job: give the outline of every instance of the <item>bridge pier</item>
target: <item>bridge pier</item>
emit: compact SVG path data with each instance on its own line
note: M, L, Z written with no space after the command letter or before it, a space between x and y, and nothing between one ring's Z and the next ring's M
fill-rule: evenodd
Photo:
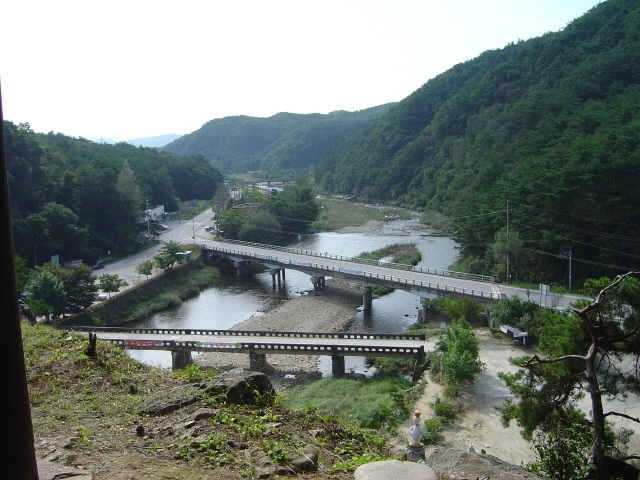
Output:
M492 328L494 328L494 323L492 318L491 317L491 308L489 307L485 307L485 313L489 327Z
M338 355L332 355L332 377L339 377L345 375L345 357Z
M192 358L191 351L185 350L175 350L171 352L172 356L172 369L177 370L184 369L188 365L193 364L193 360Z
M319 290L323 289L325 286L325 276L311 276L310 280L314 286L314 291L315 295L317 295Z
M276 286L276 277L277 279L277 285L279 289L281 286L281 272L282 274L282 280L284 280L284 269L269 269L269 273L271 274L273 287L275 290Z
M430 298L420 297L420 303L422 307L422 322L425 323L427 322L427 318L428 308L430 304Z
M234 261L234 266L236 269L236 274L237 276L241 276L244 272L245 268L245 262L239 261Z
M265 368L267 363L266 360L266 354L261 354L250 352L249 355L249 360L250 364L249 369L252 371L257 371L262 372Z
M371 310L372 306L372 287L368 286L364 286L360 288L363 295L363 307L364 311L368 311Z

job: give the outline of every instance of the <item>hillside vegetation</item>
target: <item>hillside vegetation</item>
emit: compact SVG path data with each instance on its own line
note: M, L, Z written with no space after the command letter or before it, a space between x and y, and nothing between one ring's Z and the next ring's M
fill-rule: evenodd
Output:
M115 346L98 342L96 357L86 355L87 340L78 334L46 327L22 325L36 449L39 456L55 457L58 463L76 465L92 472L95 477L122 480L134 478L236 479L257 477L254 472L258 458L268 459L287 475L310 479L347 479L356 465L388 456L381 436L338 421L331 415L320 415L313 409L290 411L260 392L254 392L255 398L251 403L235 404L221 395L199 394L193 399L193 388L218 376L218 371L190 368L181 372L162 371L136 362ZM141 403L154 394L192 392L179 409L157 415L140 412ZM292 463L310 441L320 449L317 469L308 473L295 468Z
M635 206L638 190L635 174L640 158L640 5L634 0L607 0L560 31L484 53L439 75L393 108L370 128L343 142L335 151L325 154L316 168L316 181L323 189L367 200L441 211L456 219L457 239L463 246L463 254L478 259L466 267L484 273L506 274L504 256L499 260L491 256L496 233L506 228L508 200L511 232L522 238L521 250L511 252L512 276L523 278L533 269L534 281L559 280L566 285L568 265L562 254L572 249L574 279L616 273L606 266L628 267L637 264L636 255L621 253L635 251L640 214Z
M52 255L60 255L60 263L78 259L90 263L110 251L114 254L128 253L136 248L138 225L147 206L164 205L166 211L177 211L180 200L210 199L222 183L222 175L208 164L202 157L178 157L149 148L137 147L124 143L105 145L54 133L38 134L33 132L28 124L15 125L5 120L4 126L12 223L15 253L28 260L31 265L49 261Z
M177 155L201 155L211 161L212 165L225 173L240 173L250 171L259 171L277 175L309 170L310 166L315 165L322 153L332 148L341 140L367 127L388 111L392 104L388 104L356 112L337 111L329 114L304 114L280 113L268 118L237 116L211 120L196 131L180 138L166 146L164 150Z

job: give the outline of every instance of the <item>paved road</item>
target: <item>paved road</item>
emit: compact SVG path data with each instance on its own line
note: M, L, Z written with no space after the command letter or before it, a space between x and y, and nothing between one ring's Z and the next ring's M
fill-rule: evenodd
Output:
M207 241L207 237L213 237L208 233L202 229L208 225L213 225L213 221L210 220L212 214L211 210L207 210L192 220L170 220L163 223L170 228L160 234L160 240L164 242L175 241L185 244L194 243L194 233L195 231L196 242L201 244ZM96 270L93 273L94 276L99 276L105 273L117 275L128 283L128 286L121 289L122 290L138 284L146 279L144 275L141 275L135 272L135 267L144 260L150 259L157 254L162 247L162 243L112 264L106 265L104 269ZM154 268L153 276L161 272Z

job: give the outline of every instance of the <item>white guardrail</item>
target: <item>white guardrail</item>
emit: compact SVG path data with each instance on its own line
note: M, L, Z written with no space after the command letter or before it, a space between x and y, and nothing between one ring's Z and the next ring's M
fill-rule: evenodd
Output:
M206 250L211 250L229 254L276 262L285 265L294 265L302 267L312 268L328 272L337 272L367 278L373 278L407 286L413 286L495 300L500 299L500 294L476 289L472 289L445 284L408 279L404 277L366 272L361 270L325 265L321 263L303 262L265 254L259 254L240 249L221 247L205 243L202 247ZM285 247L232 240L223 241L233 245L272 250L276 250L282 252L343 261L387 268L475 281L487 283L494 283L495 277L464 273L447 270L419 267L345 256L322 253Z

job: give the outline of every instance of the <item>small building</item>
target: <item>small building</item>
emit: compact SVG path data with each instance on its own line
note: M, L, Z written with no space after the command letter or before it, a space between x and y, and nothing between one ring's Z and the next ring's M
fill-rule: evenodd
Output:
M191 260L192 252L190 251L183 251L177 253L177 264L181 264L187 261Z

